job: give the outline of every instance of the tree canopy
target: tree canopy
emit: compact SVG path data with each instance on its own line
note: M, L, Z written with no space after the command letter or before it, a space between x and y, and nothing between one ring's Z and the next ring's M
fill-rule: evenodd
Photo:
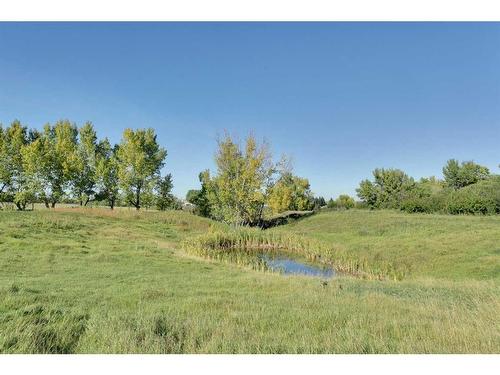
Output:
M99 141L92 123L88 122L79 128L68 120L61 120L52 125L47 123L41 131L28 129L16 120L7 129L0 125L0 201L15 203L19 210L23 210L29 202L42 202L48 207L53 207L63 199L71 199L84 206L92 199L106 200L112 209L121 195L126 202L139 209L144 198L149 206L156 204L165 207L165 199L170 199L173 203L173 197L169 196L173 178L169 175L161 179L160 170L164 165L166 150L159 146L154 130L150 129L125 130L120 145L111 145L108 139Z
M238 224L256 224L261 217L266 199L266 190L270 183L274 171L274 167L267 143L258 144L253 136L247 137L244 148L233 141L228 134L218 141L218 148L215 158L217 173L213 176L207 171L201 175L202 181L207 190L206 196L209 202L211 216L218 220Z
M295 176L290 172L284 172L278 179L269 189L268 200L269 207L274 214L292 210L308 210L314 208L314 202L308 179Z
M467 161L460 163L454 159L449 159L443 170L444 182L450 187L454 189L459 189L469 185L477 183L478 181L487 179L489 175L489 169L473 162L474 161Z
M390 169L378 168L373 171L374 181L364 180L361 182L359 187L356 191L360 199L365 202L371 207L382 208L398 208L401 202L415 186L415 181L405 173L398 169Z
M278 213L289 210L304 210L311 209L314 205L313 196L307 179L294 176L284 159L277 162L273 161L269 144L263 142L259 144L253 136L247 136L244 145L237 144L228 134L218 141L218 147L215 158L217 170L213 175L207 170L200 174L202 189L195 191L191 191L187 197L190 202L199 206L202 214L227 223L237 224L258 225L262 220L266 206L273 213Z
M125 129L122 140L117 151L118 167L118 172L120 180L120 185L125 195L127 201L137 209L140 209L143 196L149 193L155 186L159 177L160 170L163 166L167 153L165 149L159 146L154 129Z

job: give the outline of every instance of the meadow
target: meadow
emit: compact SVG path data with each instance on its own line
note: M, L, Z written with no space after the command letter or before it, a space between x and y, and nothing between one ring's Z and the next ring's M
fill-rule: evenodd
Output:
M234 239L236 235L225 225L181 211L149 212L121 210L62 208L29 212L0 211L0 353L500 353L500 216L455 216L360 210L325 212L260 233L257 229L247 233L244 242L277 240L301 242L294 251L309 251L337 264L358 264L366 273L385 276L375 278L350 275L333 278L326 283L316 277L285 276L211 259L191 250L197 243L205 244L215 236Z

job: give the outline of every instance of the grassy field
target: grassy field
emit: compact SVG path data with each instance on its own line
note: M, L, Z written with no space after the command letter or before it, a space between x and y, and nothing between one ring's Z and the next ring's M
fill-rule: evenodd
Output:
M212 225L209 220L181 212L150 212L62 209L30 212L0 212L0 352L7 353L463 353L500 353L500 218L426 215L410 215L387 211L357 211L322 213L270 231L278 235L292 233L341 249L342 253L364 262L409 267L403 280L369 280L353 277L338 277L323 285L319 279L262 272L204 259L184 252L181 244L195 236L206 235Z
M286 226L274 228L274 231L306 236L321 240L350 254L353 258L364 259L372 266L378 263L388 262L397 267L408 268L407 277L417 277L421 276L452 280L500 280L500 216L464 216L429 214L407 214L396 211L383 211L352 210L321 213Z

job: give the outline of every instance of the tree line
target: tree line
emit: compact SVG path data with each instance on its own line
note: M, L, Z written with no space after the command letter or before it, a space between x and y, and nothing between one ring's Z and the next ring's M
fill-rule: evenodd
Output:
M500 176L491 174L488 168L471 161L460 162L454 159L450 159L443 168L443 180L435 177L423 178L417 181L401 170L378 168L373 170L373 180L363 179L356 191L363 204L372 209L383 208L399 209L408 212L422 212L427 213L438 212L452 214L500 214Z
M327 207L333 209L349 209L355 207L377 209L399 209L409 212L440 212L454 214L483 214L500 213L500 176L491 174L487 168L471 161L461 162L451 158L443 168L443 179L432 177L415 180L401 170L378 168L373 171L373 179L363 179L356 191L360 201L346 195L327 201L322 197L314 197L308 179L294 175L290 160L286 157L274 161L268 142L259 142L251 135L241 144L226 133L218 142L215 157L216 171L203 170L199 175L200 189L189 190L185 199L192 204L197 214L228 223L246 225L259 225L267 217L287 211L308 211ZM134 207L138 210L142 207L155 207L159 209L181 208L182 204L171 192L173 187L172 174L160 175L168 152L159 145L153 129L125 129L120 143L112 145L107 138L99 139L92 123L88 122L79 127L67 120L45 125L42 130L29 129L16 120L5 129L0 123L0 202L11 202L20 210L25 210L29 203L42 202L49 208L68 201L84 206L93 201L105 202L112 210L117 204Z
M168 152L158 144L156 135L153 129L125 129L120 143L112 145L107 138L99 140L93 125L89 121L79 128L68 120L62 120L53 124L46 124L41 131L34 129L29 129L17 120L5 128L0 124L0 202L11 202L20 210L25 210L28 204L42 201L48 209L63 201L72 201L84 206L94 200L106 202L112 210L119 200L123 205L129 205L139 209L143 206L155 206L160 209L175 207L179 203L171 193L173 185L171 174L161 176L160 172Z

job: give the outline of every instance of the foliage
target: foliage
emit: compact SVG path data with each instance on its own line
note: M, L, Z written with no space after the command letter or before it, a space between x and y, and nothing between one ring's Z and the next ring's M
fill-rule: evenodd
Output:
M156 205L158 210L163 211L170 208L174 208L176 204L175 198L171 192L173 185L172 176L173 175L169 174L158 180L157 187Z
M0 195L3 195L3 200L8 200L13 202L16 206L18 210L24 210L28 202L33 199L33 192L29 190L26 181L26 175L22 158L22 150L28 142L27 135L27 129L17 120L4 130L0 124Z
M128 202L138 210L141 206L141 199L148 195L154 187L159 176L160 169L163 167L167 153L165 149L161 148L157 142L156 135L153 129L126 129L123 134L123 137L117 152L119 178L121 187Z
M311 210L315 204L314 198L311 192L308 180L293 175L289 160L284 157L277 163L273 162L268 146L265 142L259 145L253 136L247 137L244 148L235 142L228 134L218 141L218 148L215 159L217 170L213 177L208 169L200 174L201 190L190 192L188 198L192 203L197 205L201 215L207 216L223 222L239 225L257 225L263 222L264 213L268 211L275 214L290 210Z
M366 179L360 182L360 186L356 190L358 197L364 202L371 208L376 208L378 201L377 203L378 196L376 187L374 183ZM334 200L331 204L331 206L334 206Z
M46 207L55 207L56 203L60 201L63 195L65 190L69 188L76 169L76 153L77 137L78 131L75 125L66 120L62 120L57 122L53 127L49 124L45 125L43 131L39 137L22 149L23 166L26 172L28 185L38 199L44 201Z
M446 204L446 209L449 214L496 214L500 213L500 176L494 176L489 179L481 181L475 184L470 185L458 190L452 191L449 195Z
M95 193L96 177L96 173L98 154L97 136L92 123L88 122L79 129L79 139L76 147L76 151L74 170L72 178L72 186L75 196L79 202L80 206L82 205L86 206Z
M218 172L213 176L207 171L202 174L201 178L206 190L206 196L210 206L210 215L217 220L235 224L247 224L252 225L258 223L262 216L264 206L266 199L266 191L271 182L274 169L267 143L259 145L253 136L247 137L244 150L226 134L224 138L218 141L218 148L215 160Z
M327 208L331 209L335 209L337 206L336 200L335 200L332 198L330 198L327 204Z
M206 217L210 217L210 203L208 199L208 191L207 184L209 181L209 171L204 171L199 174L199 180L201 184L201 189L198 190L194 189L188 191L186 195L186 200L191 204L195 205L195 213L201 216Z
M327 205L327 203L324 197L320 196L318 197L316 197L312 198L311 204L314 210L316 211Z
M351 197L349 195L345 195L345 194L339 196L336 201L336 208L345 209L350 209L355 207L355 200Z
M97 156L96 165L96 177L97 199L102 200L106 200L111 209L113 210L119 195L119 178L117 154L118 146L112 147L108 139L106 138L98 144L98 148L99 152Z
M298 177L289 172L284 172L279 178L269 189L267 201L272 213L276 214L286 211L299 211L312 209L314 203L312 194L310 190L310 185L307 179Z
M443 175L447 186L453 189L459 189L478 182L478 181L486 179L489 175L489 169L471 161L462 162L460 165L456 159L449 159L443 170Z
M364 204L371 208L387 208L400 209L409 213L432 213L436 212L452 214L500 214L500 176L490 175L488 169L472 162L460 163L452 158L442 170L446 180L442 181L434 177L423 178L416 182L400 170L386 169L376 169L373 173L375 181L363 180L357 190L358 195ZM329 201L329 207L339 207L338 202Z
M396 169L392 169L376 168L373 172L374 181L365 180L361 182L359 187L356 191L360 199L368 204L371 208L399 208L402 202L415 187L415 183L413 179L400 170Z
M351 209L357 207L357 203L351 196L344 194L342 194L337 197L337 199L330 198L326 206L329 210L336 210L334 209L344 210Z
M186 201L194 205L196 205L196 203L201 193L201 189L190 189L186 194Z
M80 128L66 119L52 124L46 124L41 131L33 129L29 130L16 120L7 129L0 125L0 202L13 202L19 210L24 210L28 203L43 202L47 208L55 207L57 203L78 203L82 206L87 205L90 200L106 201L112 210L122 194L127 204L131 204L139 209L142 203L147 207L154 206L157 200L156 187L160 187L161 199L169 199L171 207L179 207L182 203L172 196L167 197L162 185L158 185L160 176L159 171L163 164L167 152L157 144L153 129L125 130L121 146L112 146L107 139L99 141L93 126L89 121Z
M486 179L459 189L453 189L437 181L423 180L416 185L416 189L402 202L401 209L407 212L418 212L427 213L440 212L450 214L496 214L500 212L500 176L491 176Z
M440 212L444 212L446 199L449 192L445 188L444 182L439 180L434 177L423 178L415 184L415 188L402 200L400 208L404 211L411 213L415 213L419 212L423 213Z

